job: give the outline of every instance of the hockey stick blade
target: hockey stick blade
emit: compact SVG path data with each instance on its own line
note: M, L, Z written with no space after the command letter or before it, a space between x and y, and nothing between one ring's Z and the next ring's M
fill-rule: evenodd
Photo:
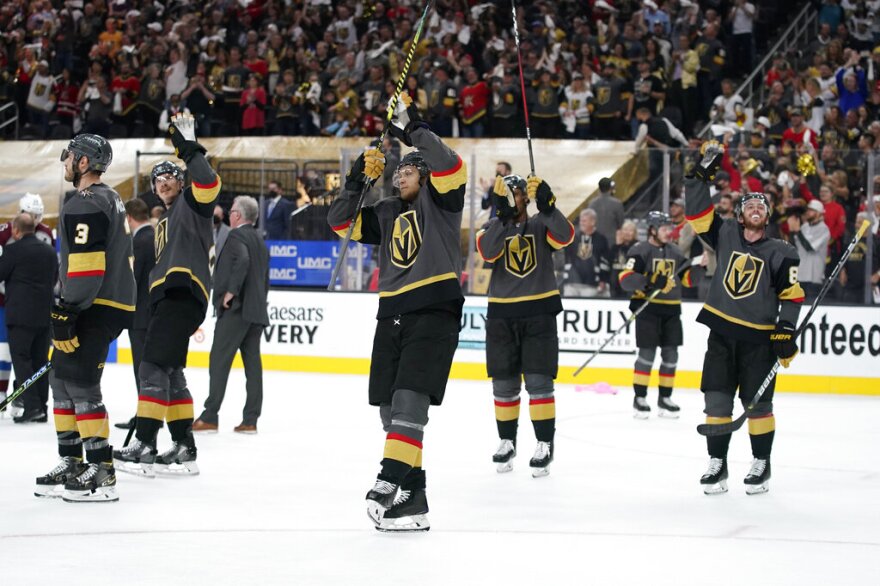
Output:
M747 412L745 412L736 419L728 423L716 424L710 424L706 423L697 425L697 430L700 435L709 437L730 434L740 429L747 419Z
M0 411L2 411L10 404L25 392L53 367L50 361L43 366L9 395L6 399L0 402Z

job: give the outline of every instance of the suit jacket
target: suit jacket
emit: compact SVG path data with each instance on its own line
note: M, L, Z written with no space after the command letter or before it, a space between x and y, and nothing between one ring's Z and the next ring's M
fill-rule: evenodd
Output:
M213 232L214 236L215 258L218 258L224 246L231 228L226 224L221 222L219 225L214 227Z
M150 282L149 278L150 272L155 264L154 228L150 223L138 228L133 236L134 274L136 285L136 308L133 320L132 329L146 329L149 323L150 311L149 288Z
M33 235L26 235L22 239L4 247L0 262L0 280L6 283L6 325L13 326L48 327L51 323L50 313L53 303L53 291L58 275L58 260L54 249Z
M268 326L267 298L269 283L269 254L266 246L253 224L245 224L237 228L231 230L222 252L218 258L214 274L213 303L220 317L224 311L240 311L244 320L251 323ZM223 298L228 291L235 296L229 310L223 309Z
M295 202L282 196L269 213L267 213L265 224L266 240L284 240L289 238L290 214L297 209ZM273 205L270 199L268 206Z

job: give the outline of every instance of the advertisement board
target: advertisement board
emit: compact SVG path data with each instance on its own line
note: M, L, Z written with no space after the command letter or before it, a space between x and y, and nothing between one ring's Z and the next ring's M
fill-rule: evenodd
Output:
M333 268L339 255L340 241L313 241L309 240L295 241L267 241L270 255L270 285L275 286L299 286L308 287L327 286L330 280ZM354 244L350 245L346 258L346 263L369 262L372 246Z

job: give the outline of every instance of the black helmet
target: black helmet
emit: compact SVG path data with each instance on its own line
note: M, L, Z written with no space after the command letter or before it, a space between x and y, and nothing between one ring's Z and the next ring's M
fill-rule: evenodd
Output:
M743 195L736 204L734 212L737 220L741 220L745 204L749 201L754 200L760 201L764 206L767 217L765 223L769 222L770 212L770 205L768 199L763 193L757 192L750 192Z
M525 179L521 176L515 174L511 174L504 177L504 181L509 188L510 188L511 192L515 192L516 189L520 189L523 194L527 194L527 184Z
M106 171L112 161L113 154L110 144L104 137L94 134L79 134L72 139L67 148L62 151L61 158L62 162L66 160L69 152L74 154L74 169L78 168L78 162L82 156L86 156L89 162L88 171L102 173Z
M151 172L151 186L154 194L156 191L156 179L160 176L167 174L171 174L176 179L182 182L184 181L184 171L177 165L170 161L162 161L154 166Z
M398 172L403 166L415 166L419 171L421 178L427 177L430 172L429 168L421 153L418 151L413 151L406 154L401 160L397 168Z
M652 227L655 231L664 225L669 225L674 223L671 218L667 213L660 211L650 211L647 216L647 223L649 231Z

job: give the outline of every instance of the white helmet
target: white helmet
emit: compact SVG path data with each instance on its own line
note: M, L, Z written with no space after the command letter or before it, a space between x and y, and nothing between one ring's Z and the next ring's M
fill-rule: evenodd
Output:
M20 199L20 211L29 213L35 216L42 217L44 210L44 205L41 197L39 194L27 193Z

